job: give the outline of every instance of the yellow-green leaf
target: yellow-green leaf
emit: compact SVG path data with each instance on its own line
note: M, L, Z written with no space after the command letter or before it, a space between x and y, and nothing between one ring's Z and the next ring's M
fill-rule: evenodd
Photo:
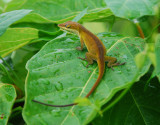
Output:
M25 45L31 41L33 39L39 38L38 37L38 30L37 30L33 28L10 28L12 29L8 29L0 38L0 56L4 57L5 56L17 49Z
M146 60L146 56L147 57L145 52L141 52L137 54L135 58L135 61L138 68L141 69L143 67Z

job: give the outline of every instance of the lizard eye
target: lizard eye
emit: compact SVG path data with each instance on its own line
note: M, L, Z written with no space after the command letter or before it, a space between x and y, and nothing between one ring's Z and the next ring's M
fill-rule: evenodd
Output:
M68 24L65 25L66 28L70 28L72 26Z

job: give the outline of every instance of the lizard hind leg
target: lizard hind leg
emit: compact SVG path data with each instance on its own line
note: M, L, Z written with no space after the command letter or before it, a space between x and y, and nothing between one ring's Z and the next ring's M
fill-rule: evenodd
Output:
M108 63L107 66L111 68L113 69L111 70L115 70L112 68L115 66L124 65L125 63L126 62L123 63L117 62L117 59L115 57L105 56L105 61L109 62Z
M93 60L96 60L96 55L95 55L91 53L87 52L85 56L85 58L78 57L79 59L86 60L88 63L86 67L88 68L89 65L93 64Z

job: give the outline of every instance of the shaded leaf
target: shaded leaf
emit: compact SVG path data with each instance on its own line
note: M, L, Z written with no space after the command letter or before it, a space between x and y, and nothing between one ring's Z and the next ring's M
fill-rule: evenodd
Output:
M17 107L13 109L11 114L7 125L25 125L25 123L22 117L22 112L23 108L20 106L18 107ZM16 99L16 101L17 101L17 100Z
M156 61L156 68L155 66L157 76L160 82L160 35L158 35L157 40L155 45L155 49Z
M104 113L103 116L104 117L97 117L93 122L92 121L93 125L130 125L128 124L137 125L159 125L160 123L159 119L160 115L160 106L159 108L160 100L160 90L159 92L160 86L157 80L152 80L146 91L144 91L145 82L141 81L134 85L130 91L124 96L122 100L109 110Z
M25 68L26 63L37 51L36 52L33 48L29 47L31 48L28 47L28 49L26 46L21 49L19 49L15 51L14 52L11 57L13 66L14 67L14 71L16 74L18 78L18 81L17 79L13 77L14 81L16 82L16 86L20 88L22 91L24 95L24 89L25 79L27 74L27 70ZM27 49L29 50L31 51L27 51Z
M107 5L107 7L109 7L115 15L121 17L129 19L133 19L138 18L145 15L153 15L155 14L153 9L154 5L156 5L158 2L158 0L133 0L135 1L131 0L105 0L105 1Z
M4 84L0 83L0 123L3 125L7 125L7 123L9 116L11 112L12 107L16 97L16 92L13 86L11 85Z
M84 67L88 64L86 62L77 58L78 57L84 57L86 50L81 52L74 48L80 45L79 40L74 35L69 37L64 37L50 41L41 49L42 50L29 60L26 66L28 73L27 81L26 86L26 95L25 104L23 112L23 116L27 124L50 124L54 123L56 125L62 124L69 125L74 124L78 125L81 124L85 124L91 121L95 116L97 112L95 108L91 106L76 106L63 108L59 108L49 107L33 102L32 103L32 99L51 104L56 104L60 105L64 104L73 103L77 97L84 97L89 91L98 77L98 69L96 63L88 68ZM115 33L102 33L98 35L108 49L107 55L116 57L120 62L126 62L126 64L122 66L115 67L113 72L113 70L106 67L104 76L100 84L96 90L89 99L93 102L98 101L101 106L111 99L115 93L121 89L125 88L132 80L137 71L138 70L134 61L135 55L143 50L144 40L138 38L134 38L124 37ZM150 63L147 62L137 78L137 80L149 69Z
M27 10L21 9L23 10L17 10L9 12L4 13L0 15L0 36L4 33L9 26L10 25L16 21L22 18L30 12L31 12L31 10Z
M3 34L0 38L0 55L3 57L7 55L13 51L25 45L33 39L39 38L38 37L38 30L31 28L10 28L12 29L8 29L5 34Z
M29 23L25 22L21 22L23 23L18 23L11 25L11 28L29 28L27 27L38 29L39 31L43 31L48 33L52 33L56 32L59 28L58 29L57 24L50 23L46 23L40 24L42 23L37 23L27 22Z
M13 84L12 78L11 77L9 73L7 68L2 64L4 63L0 63L0 83L12 83ZM0 61L1 61L1 60L0 59Z

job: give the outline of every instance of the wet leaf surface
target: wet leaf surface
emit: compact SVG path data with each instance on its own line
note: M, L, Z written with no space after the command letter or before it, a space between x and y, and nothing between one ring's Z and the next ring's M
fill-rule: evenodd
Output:
M87 50L82 51L77 51L75 48L80 45L78 37L72 36L68 37L64 37L50 41L34 56L29 60L26 66L28 72L28 76L26 80L26 95L25 104L23 112L23 116L27 124L50 124L54 123L56 125L63 124L67 125L76 124L76 125L85 124L91 121L95 116L97 112L93 107L89 106L75 106L71 107L59 108L50 107L39 104L32 101L32 99L51 104L59 105L71 103L78 97L84 97L89 91L98 77L98 70L96 62L88 68L86 68L87 62L78 59L77 57L84 57ZM117 91L127 87L132 80L138 69L137 68L134 59L135 55L143 50L144 40L139 38L124 37L115 33L100 33L99 37L105 45L108 51L107 55L116 57L120 62L126 62L126 64L122 66L114 67L114 71L111 69L106 67L104 76L100 84L96 90L89 98L92 103L98 100L101 106L103 105L111 99ZM144 74L147 72L151 62L146 62L146 63L142 70L137 78L137 80Z

